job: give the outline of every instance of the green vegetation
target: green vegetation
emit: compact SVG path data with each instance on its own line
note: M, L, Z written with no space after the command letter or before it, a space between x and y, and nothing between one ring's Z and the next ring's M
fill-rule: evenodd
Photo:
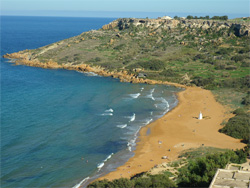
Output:
M79 65L83 63L102 67L108 71L120 71L125 70L137 77L141 73L150 79L174 82L189 85L194 85L212 90L218 101L225 105L229 105L230 109L237 109L232 113L236 114L228 122L224 121L224 127L219 131L235 138L242 139L243 142L248 143L250 139L249 109L250 101L250 55L249 34L247 30L246 23L250 21L250 18L240 18L229 21L227 16L201 17L193 16L189 15L183 23L178 16L174 17L177 24L165 25L167 22L152 21L150 26L150 19L119 19L117 26L106 29L101 29L94 31L85 32L80 35L37 49L23 51L32 53L30 58L39 60L45 62L52 60L61 64ZM180 170L173 173L167 171L162 174L152 175L145 173L135 176L130 179L122 178L112 181L103 180L92 183L87 187L103 187L107 188L120 187L184 187L201 187L208 186L218 168L224 168L226 164L230 162L239 163L245 162L247 153L249 153L249 148L233 151L205 147L201 147L195 150L186 151L181 155L179 160L168 165ZM137 24L132 24L137 21ZM150 27L146 26L148 23Z
M250 78L249 74L250 70L250 47L248 41L249 37L244 30L245 26L239 27L236 25L242 23L243 18L239 20L233 20L237 24L232 24L230 20L223 22L214 20L226 20L227 16L215 16L211 18L209 16L201 17L196 17L188 16L188 18L198 20L186 20L186 25L180 21L177 27L165 27L164 22L152 24L149 28L145 25L151 19L138 19L139 25L133 25L137 20L129 19L122 19L118 22L117 26L109 29L85 32L80 35L34 50L29 50L34 58L38 58L40 61L45 62L51 59L61 64L68 63L74 65L83 63L87 64L100 66L109 71L118 71L125 70L137 76L139 72L146 76L145 78L179 83L189 85L196 85L204 88L213 90L232 89L235 91L246 93L249 87ZM198 27L192 27L192 22L196 22L201 25ZM204 18L208 22L203 22ZM246 97L245 102L249 101ZM135 69L140 70L135 72Z
M235 116L229 119L229 120L226 124L221 130L220 128L220 132L224 133L235 138L242 139L245 143L249 142L250 138L250 123L249 118L250 113L246 112L245 111L245 110L241 108L234 111Z
M170 180L168 175L166 174L159 174L155 175L150 175L146 177L134 177L130 179L124 178L117 179L112 181L104 180L94 182L86 187L90 188L123 188L121 187L128 188L140 188L145 187L149 188L164 187L177 187L177 185L171 180Z
M178 175L174 174L168 171L164 171L163 173L155 175L151 175L147 173L142 173L134 176L130 179L122 178L111 181L106 180L98 181L91 183L87 188L113 188L120 187L133 188L150 187L154 188L159 187L207 187L210 183L218 168L224 168L229 163L236 163L240 164L246 162L246 157L249 150L247 147L241 150L236 150L236 151L217 149L218 148L201 147L201 148L189 150L183 153L179 158L188 157L188 163L182 163L181 161L177 161L170 164L170 166L178 168ZM202 157L198 156L203 153ZM183 166L179 164L187 164Z
M228 20L228 16L224 15L226 16L214 16L211 18L208 16L202 17L201 15L200 17L188 15L187 18L188 19L203 19L210 20L208 19L217 20ZM177 18L179 17L174 17Z
M179 169L179 173L177 182L180 187L205 187L209 186L210 183L218 168L225 168L226 165L230 162L237 163L241 163L246 162L246 155L245 150L243 151L244 150L239 151L237 150L236 152L230 151L228 151L224 153L220 153L210 154L204 157L201 157L190 161L187 166L183 167L184 168Z

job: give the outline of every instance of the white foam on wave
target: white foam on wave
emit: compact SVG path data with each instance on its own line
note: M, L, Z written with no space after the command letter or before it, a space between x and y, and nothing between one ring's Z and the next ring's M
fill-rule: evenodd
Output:
M102 114L100 115L102 116L113 116L113 113L104 113Z
M134 99L138 98L141 94L139 93L135 94L130 94L128 95Z
M100 163L97 165L97 167L99 170L104 166L104 162Z
M105 161L106 162L111 158L114 153L111 153L105 160L104 159L102 163L97 164L98 172L102 169L101 168L105 165Z
M122 128L122 129L128 126L126 125L128 124L124 124L120 125L117 125L118 128Z
M84 179L79 183L73 187L71 188L80 188L81 184L90 178L88 177Z
M133 139L131 139L127 144L129 152L130 151L132 151L132 147L136 146L136 142L135 144L136 140L136 138Z
M169 108L169 104L167 100L162 97L161 96L162 102L163 103L165 103L167 108Z
M84 72L84 74L86 74L88 76L99 76L99 75L93 72Z
M111 108L107 110L104 111L107 112L113 112L115 111Z
M142 91L145 89L142 87L141 90Z
M151 98L154 102L155 100L155 98L154 98L152 93L148 95L147 94L146 98Z
M164 111L163 114L164 116L169 110L169 108L166 108L168 109Z
M147 119L145 123L143 124L146 125L152 122L153 121L152 117L151 119Z
M105 162L111 158L114 153L112 153L103 161Z
M130 151L132 151L132 147L135 147L136 146L136 142L137 136L141 128L141 125L136 132L135 131L134 138L130 140L127 144L129 152Z
M155 90L155 88L154 88L150 90L150 93L153 94Z
M160 108L164 110L167 109L169 109L169 104L167 100L162 97L159 99L161 102L160 104L155 104L153 105L157 108Z
M132 117L131 115L129 122L133 122L135 119L135 114L134 112Z

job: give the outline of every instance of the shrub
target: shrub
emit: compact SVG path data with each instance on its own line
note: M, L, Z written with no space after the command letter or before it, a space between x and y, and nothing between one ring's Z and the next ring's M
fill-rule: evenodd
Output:
M185 18L189 19L193 19L193 16L189 15Z
M162 61L158 60L148 60L150 61L139 62L136 64L142 68L149 70L161 70L165 68L165 65Z
M177 181L178 181L178 185L181 187L208 187L214 176L218 168L225 168L226 164L230 162L235 162L242 161L246 160L246 154L243 154L240 150L239 153L237 150L236 152L232 151L228 151L224 153L220 153L210 154L205 157L197 158L196 160L190 161L188 165L179 169L179 173ZM239 154L239 156L237 155L237 151Z
M167 187L177 187L175 183L171 180L170 180L168 176L164 174L156 174L158 175L154 175L150 176L150 177L152 184L150 187L154 188Z
M205 86L213 83L214 79L214 77L206 78L201 77L197 76L195 77L194 77L191 83L192 83L198 86Z
M140 178L135 178L137 179L133 181L135 181L134 186L135 188L139 188L146 187L144 188L152 186L152 182L150 178L146 178L138 177Z
M237 55L235 57L234 55L231 59L232 61L233 59L236 63L243 60L245 58L242 56Z
M242 115L246 113L244 109L243 108L239 108L235 110L234 109L233 114L238 115Z
M151 175L147 177L137 177L132 179L122 178L111 181L105 180L97 181L92 183L87 186L89 188L140 188L145 187L149 188L164 187L177 187L177 185L171 180L170 180L168 175L164 174L159 174L155 175Z
M250 61L244 61L241 63L241 67L250 67Z
M114 187L111 182L106 179L100 181L96 181L88 185L87 188L110 188Z
M235 138L242 139L245 141L249 141L250 137L250 126L249 117L249 113L244 113L240 112L240 113L238 111L235 113L239 113L235 116L229 119L229 120L223 128L219 130L219 131Z
M250 51L250 47L248 46L244 48L240 50L239 49L239 54L249 53Z
M159 74L166 77L171 77L179 75L175 72L175 71L171 69L168 69L163 71Z
M216 52L216 54L221 55L229 54L234 50L231 48L220 48L219 51Z
M246 105L250 105L250 94L248 92L247 96L244 97L242 101L242 104Z
M228 70L236 70L237 68L238 67L233 65L232 65L225 66L225 69Z
M126 178L121 178L119 179L113 180L112 183L114 186L115 187L120 187L118 188L123 187L129 188L132 187L130 188L134 187L134 181L132 181Z
M200 60L203 60L207 58L207 55L203 54L200 54L196 55L193 59L194 61L202 59Z
M220 70L224 70L226 68L226 64L222 62L217 62L214 64L215 68L215 69Z

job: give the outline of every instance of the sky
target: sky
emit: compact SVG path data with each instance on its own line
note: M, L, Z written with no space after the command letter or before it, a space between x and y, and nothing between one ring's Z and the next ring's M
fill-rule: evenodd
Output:
M39 16L54 16L95 17L154 17L166 15L174 16L172 15L184 16L189 14L198 16L209 15L229 15L249 16L250 0L1 0L1 15L16 15Z

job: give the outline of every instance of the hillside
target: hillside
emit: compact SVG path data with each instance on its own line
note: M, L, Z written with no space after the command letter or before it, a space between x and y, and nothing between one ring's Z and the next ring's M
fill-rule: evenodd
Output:
M222 123L219 131L223 133L238 139L249 145L249 136L250 131L249 127L250 81L250 18L245 19L241 18L232 20L192 19L185 19L181 18L169 19L166 17L155 19L142 19L126 18L118 19L104 26L98 30L92 30L71 38L67 39L36 49L22 51L4 55L4 58L8 58L17 64L46 68L56 68L74 70L85 72L93 72L103 76L111 76L119 79L124 82L156 84L161 84L178 83L177 86L187 85L188 86L197 86L211 90L215 94L218 101L225 105L229 105L229 110L240 108L234 111L235 116ZM249 155L249 150L245 151L237 151L235 153L244 156ZM210 181L206 175L204 180L206 184ZM215 171L208 175L210 179L214 175ZM227 155L222 154L222 162ZM216 109L211 111L216 113ZM184 109L191 108L189 106ZM216 124L213 123L208 126Z
M27 50L12 54L6 54L4 58L12 58L16 59L21 58L16 62L47 68L67 68L84 64L82 69L86 69L86 65L93 67L97 66L97 72L101 70L108 72L118 72L124 70L132 74L135 78L150 79L175 82L188 85L193 83L199 86L213 87L216 86L222 87L240 83L239 87L245 87L245 83L248 79L250 58L249 57L249 49L250 27L248 21L231 21L188 19L118 19L104 26L100 29L82 33L78 36L60 41L34 50Z

